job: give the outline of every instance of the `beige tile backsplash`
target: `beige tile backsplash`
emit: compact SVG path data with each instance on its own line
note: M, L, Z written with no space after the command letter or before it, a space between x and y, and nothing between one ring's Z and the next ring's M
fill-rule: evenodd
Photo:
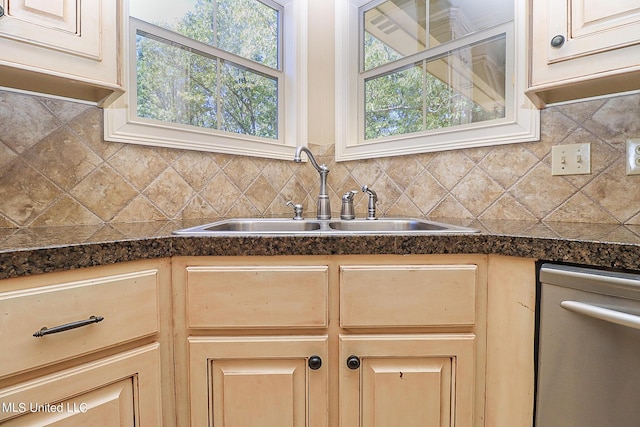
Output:
M0 227L91 224L236 216L290 215L287 200L303 203L307 212L313 212L318 188L317 173L310 165L281 161L105 142L102 137L102 114L100 109L88 105L0 91ZM640 224L640 176L625 176L625 142L627 138L640 138L640 93L552 107L542 111L541 141L537 142L398 157L336 163L333 159L333 145L315 145L311 147L320 162L327 163L331 171L328 178L332 207L338 212L342 193L367 184L379 193L379 214L439 217ZM592 174L560 177L551 175L551 146L590 141L592 152ZM366 213L366 197L361 194L356 197L356 212Z

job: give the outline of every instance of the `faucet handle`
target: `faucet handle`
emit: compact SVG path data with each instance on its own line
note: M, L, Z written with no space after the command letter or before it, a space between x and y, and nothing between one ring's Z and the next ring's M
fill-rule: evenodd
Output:
M341 219L348 220L355 219L355 215L354 211L353 202L354 195L358 193L355 189L347 192L342 196Z
M294 215L293 219L296 220L303 220L303 206L300 204L295 204L291 201L287 201L286 206L292 205L294 211Z
M358 193L358 191L356 190L350 190L343 195L342 198L343 201L352 201L354 197L354 195Z

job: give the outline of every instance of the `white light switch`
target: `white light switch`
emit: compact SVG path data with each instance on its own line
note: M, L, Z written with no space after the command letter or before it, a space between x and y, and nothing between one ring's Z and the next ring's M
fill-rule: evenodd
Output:
M581 144L572 144L553 146L552 149L552 175L569 175L590 174L590 143L585 143Z

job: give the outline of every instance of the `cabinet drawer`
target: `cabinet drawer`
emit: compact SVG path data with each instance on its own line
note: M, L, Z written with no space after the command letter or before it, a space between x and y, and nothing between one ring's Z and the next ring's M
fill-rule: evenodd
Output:
M191 328L268 328L291 327L320 328L328 325L328 267L324 266L195 266L187 268L187 326Z
M46 285L27 289L0 293L0 339L3 355L12 355L4 358L0 367L0 377L28 369L61 361L158 332L159 328L158 307L158 270L153 269L143 271L93 278L86 280L62 283L50 283ZM104 318L101 322L35 338L33 334L45 327L49 329L62 325L85 320L93 316Z
M340 323L342 327L396 327L473 325L475 320L477 265L391 265L385 266L355 265L340 267Z

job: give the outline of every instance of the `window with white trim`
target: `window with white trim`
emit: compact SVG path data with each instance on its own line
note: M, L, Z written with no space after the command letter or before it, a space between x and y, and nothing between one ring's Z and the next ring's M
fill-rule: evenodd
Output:
M336 0L336 160L350 160L538 140L539 136L539 111L534 108L524 94L526 83L525 57L526 53L525 21L526 15L522 2L505 0Z
M306 126L306 21L306 0L130 0L126 50L126 94L105 111L105 140L275 158L291 159L298 141L304 141ZM291 40L285 38L284 33L295 35Z

